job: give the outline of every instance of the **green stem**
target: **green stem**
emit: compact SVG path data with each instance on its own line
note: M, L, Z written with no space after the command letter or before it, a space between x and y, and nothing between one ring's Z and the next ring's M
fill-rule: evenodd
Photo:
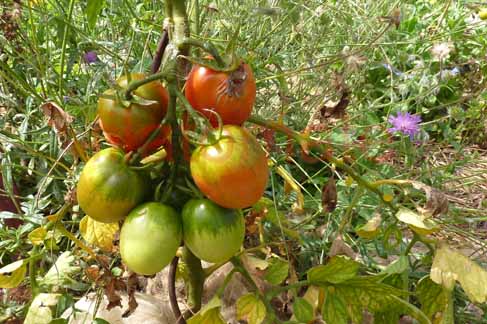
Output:
M62 43L61 61L60 64L59 87L59 97L61 101L63 97L63 92L64 68L66 53L66 49L68 36L69 28L70 28L68 24L65 25L63 38ZM67 16L68 21L71 21L73 11L75 2L74 0L71 0L69 5L68 14L68 18Z
M224 68L225 64L217 49L213 43L200 41L192 38L186 38L178 45L183 47L188 46L194 46L202 49L211 55L215 60L219 68Z
M193 10L192 14L193 14L192 20L193 24L193 33L197 35L201 34L200 33L200 19L199 21L200 15L200 7L199 0L194 0Z
M182 255L182 259L187 268L188 280L186 284L188 304L192 312L194 313L198 312L201 308L202 302L202 297L205 279L205 273L203 269L201 264L201 260L196 257L188 248L184 247Z
M32 294L32 298L34 298L40 293L40 289L37 280L37 266L36 261L37 263L37 258L33 257L31 257L29 261L29 273L30 283ZM38 252L38 246L34 246L32 250L32 256L35 256Z

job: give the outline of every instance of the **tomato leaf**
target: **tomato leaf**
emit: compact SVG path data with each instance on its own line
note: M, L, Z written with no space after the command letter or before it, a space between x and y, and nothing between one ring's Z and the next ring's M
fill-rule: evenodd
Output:
M322 310L321 312L323 317L326 321L330 323L343 324L348 324L348 316L346 304L341 295L337 294L334 287L329 287L326 290L325 300L323 304Z
M380 226L382 219L381 215L377 213L376 215L365 224L358 228L356 230L357 235L363 238L368 239L372 239L376 237L379 234L380 230Z
M310 283L318 286L325 285L332 283L336 284L350 279L356 276L357 273L360 266L360 264L348 258L341 256L333 256L330 260L326 265L322 265L311 268L307 273L308 279Z
M47 232L45 228L41 226L41 227L35 229L28 234L28 238L31 243L36 246L42 244L47 235Z
M307 323L314 319L314 313L313 306L307 301L303 298L297 297L294 302L293 307L293 311L296 318L301 322Z
M409 269L409 261L407 256L400 256L399 258L388 265L383 271L383 273L390 274L400 274Z
M55 307L58 301L62 294L53 294L41 293L35 297L33 301L28 310L24 323L27 324L48 324L52 321L55 314Z
M17 287L21 283L25 277L26 271L27 271L26 266L27 260L19 260L5 266L0 269L0 288L6 288L8 289Z
M269 259L269 266L266 271L264 278L265 280L274 285L277 285L283 282L287 278L289 271L289 263L285 260L277 257Z
M237 320L246 320L248 324L259 324L263 322L266 316L266 309L264 304L256 294L249 293L243 296L238 299L236 304L237 310Z
M433 260L430 276L432 281L443 286L450 291L454 288L455 281L458 281L471 301L477 303L483 303L487 301L487 272L472 260L460 253L454 250L449 248L446 244L442 244L437 250Z
M98 18L104 5L105 5L105 1L103 0L88 0L87 3L86 12L89 28L93 29L95 26Z
M216 295L197 313L186 322L189 324L226 324L222 317L220 313L220 309L222 305L221 301Z
M95 220L88 216L84 216L79 225L81 235L87 242L100 248L105 251L111 251L113 247L113 242L115 235L118 231L119 227L118 223L105 223L99 222Z
M431 219L425 217L413 211L406 208L400 208L396 214L396 218L402 222L406 224L415 232L420 235L427 235L438 231L439 229L438 225Z
M454 324L452 292L432 281L428 275L419 281L416 290L416 294L421 304L421 309L426 315L430 319L435 321L435 323L442 324Z
M76 260L70 251L65 251L58 257L54 265L50 268L41 281L43 285L50 286L63 286L66 284L72 283L74 280L70 278L81 271L80 267L74 264Z

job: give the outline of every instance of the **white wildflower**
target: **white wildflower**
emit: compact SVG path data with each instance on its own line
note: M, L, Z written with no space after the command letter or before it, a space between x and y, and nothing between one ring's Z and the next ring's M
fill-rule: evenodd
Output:
M433 56L436 60L442 61L448 58L450 54L453 50L453 44L449 42L445 42L441 43L438 43L432 46L431 52Z

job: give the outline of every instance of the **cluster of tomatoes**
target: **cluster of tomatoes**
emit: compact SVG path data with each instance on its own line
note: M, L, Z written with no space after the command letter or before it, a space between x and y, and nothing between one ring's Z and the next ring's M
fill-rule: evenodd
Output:
M268 169L266 154L254 136L246 129L241 126L250 116L256 95L255 79L249 66L243 62L234 72L221 72L196 64L189 74L185 87L185 96L190 105L214 126L219 124L219 129L211 129L210 136L213 140L205 144L199 143L192 151L189 160L189 172L192 180L201 193L198 198L187 197L182 206L171 206L170 200L154 201L154 191L150 174L130 164L127 158L129 152L137 150L142 146L149 152L165 147L169 150L171 143L171 127L165 124L157 137L147 144L151 135L159 126L167 112L169 95L159 80L144 84L133 91L133 98L128 100L120 95L131 81L143 80L146 76L142 74L133 74L119 78L116 88L107 91L99 98L98 107L100 124L106 139L113 146L95 154L84 166L77 187L77 196L80 207L88 216L99 222L107 223L123 221L120 237L120 252L123 261L128 268L139 274L150 275L162 270L172 260L182 242L196 256L202 260L215 263L226 261L239 251L244 240L245 222L241 209L252 206L261 198L267 185Z

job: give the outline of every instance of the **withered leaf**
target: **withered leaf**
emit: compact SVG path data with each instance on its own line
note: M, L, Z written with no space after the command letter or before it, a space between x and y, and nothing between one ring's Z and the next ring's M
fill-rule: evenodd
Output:
M338 255L344 255L349 257L353 260L355 259L356 255L352 248L344 241L341 235L339 235L333 242L329 252L328 254L330 258L331 257Z
M53 102L48 102L41 105L41 110L43 111L44 115L48 117L48 125L55 128L58 132L62 133L66 133L69 125L73 122L74 118L55 103Z
M325 186L323 187L322 192L322 204L323 210L326 210L327 212L331 212L335 210L337 205L337 189L335 180L333 176L331 176Z
M133 272L132 271L127 279L127 291L129 299L128 304L129 308L123 313L122 317L127 317L131 315L135 310L137 308L138 304L135 298L135 293L137 288L137 284L138 282L136 273Z
M114 279L113 276L104 288L105 294L107 297L109 302L107 306L108 311L115 307L122 307L120 294L119 296L118 291L123 290L125 290L126 286L126 285L121 279L115 278Z
M415 181L411 183L415 189L422 190L426 193L427 202L424 208L421 212L427 216L435 216L448 213L449 208L448 203L449 203L448 199L444 193L439 190L432 187L426 185L420 182Z

